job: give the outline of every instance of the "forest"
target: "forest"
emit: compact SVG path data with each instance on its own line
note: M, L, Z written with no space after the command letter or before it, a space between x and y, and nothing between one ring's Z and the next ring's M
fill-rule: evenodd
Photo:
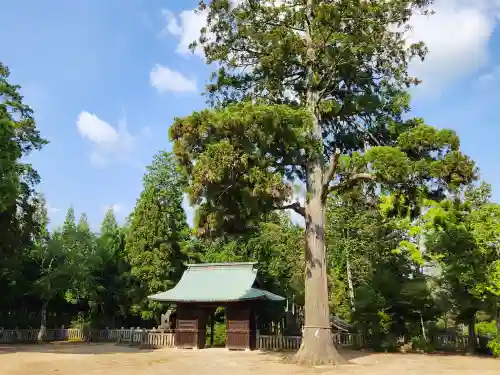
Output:
M119 224L112 209L105 214L98 232L91 231L85 212L78 215L69 207L62 227L50 227L45 198L36 188L42 177L24 160L31 152L41 152L47 142L36 128L36 116L20 94L20 87L10 81L8 66L0 65L0 327L12 328L76 326L103 327L155 327L166 307L146 297L173 287L180 277L185 263L255 261L267 288L305 308L304 341L297 360L319 363L337 356L332 348L306 328L328 324L331 312L349 322L369 338L372 349L394 350L400 337L429 349L432 345L431 336L440 332L456 332L469 336L470 350L475 351L475 335L489 336L491 353L500 355L500 205L492 200L490 184L481 180L478 166L460 150L460 139L453 130L435 128L411 114L409 88L420 82L408 73L409 60L426 56L423 44L406 45L401 31L387 31L391 24L406 24L414 7L426 12L428 1L406 0L353 5L353 1L324 2L304 1L301 9L284 5L270 7L251 0L232 8L228 1L201 2L200 9L209 11L209 25L193 48L203 47L208 63L219 63L207 89L207 109L174 120L169 129L173 152L159 150L144 174L142 191L124 225ZM194 228L189 228L181 202L186 192L197 211ZM346 23L341 31L331 32L331 18ZM291 219L290 211L304 218L303 224ZM206 37L207 29L218 38ZM304 186L305 197L296 193ZM313 351L323 353L311 359Z

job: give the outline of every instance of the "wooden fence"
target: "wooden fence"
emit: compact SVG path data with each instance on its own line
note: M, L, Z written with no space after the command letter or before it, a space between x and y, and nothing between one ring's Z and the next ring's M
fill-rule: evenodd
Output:
M456 350L460 351L465 350L468 346L468 336L457 335L447 334L438 335L433 338L433 342L434 346L438 349L445 350L452 350L452 351ZM479 346L479 340L476 336L477 341L476 346Z
M298 350L301 344L302 338L301 336L265 335L259 335L257 345L259 349L266 350ZM345 347L349 347L362 346L364 342L363 339L363 335L352 333L332 333L332 342L338 346Z
M151 348L170 347L174 347L174 333L156 330L148 330L136 328L126 329L111 329L86 331L79 329L70 329L63 328L59 329L50 329L46 330L43 341L47 342L58 341L82 341L105 342L114 342L143 347ZM0 329L0 344L25 343L36 343L38 340L39 329L5 330Z
M86 331L79 329L73 329L63 328L59 329L47 329L43 340L47 342L56 341L78 341L111 342L144 348L162 348L175 346L175 336L173 331L149 330L139 328L94 330ZM296 350L301 346L302 336L264 335L257 334L257 348L264 350ZM37 343L39 329L6 330L0 329L0 344L27 343ZM438 335L433 338L434 347L438 350L453 351L461 351L467 349L468 341L467 336L453 335ZM364 347L366 343L362 334L348 333L332 333L332 342L340 347Z

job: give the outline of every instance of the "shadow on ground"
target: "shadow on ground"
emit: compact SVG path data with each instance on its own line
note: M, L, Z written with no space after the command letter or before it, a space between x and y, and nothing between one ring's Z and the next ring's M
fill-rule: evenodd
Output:
M134 353L141 352L143 353L152 351L152 349L140 349L136 347L131 347L124 344L96 343L76 342L52 342L54 343L32 344L6 344L0 345L0 355L5 354L22 352L29 353L46 353L69 354L86 354L90 355L95 354Z

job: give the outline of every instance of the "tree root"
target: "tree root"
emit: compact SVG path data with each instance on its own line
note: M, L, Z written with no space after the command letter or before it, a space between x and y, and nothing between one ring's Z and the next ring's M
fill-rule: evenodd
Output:
M348 361L342 357L333 343L331 337L331 331L326 329L315 329L308 328L304 330L302 343L299 349L295 355L289 359L290 363L305 365L309 366L330 365L338 366L348 364Z

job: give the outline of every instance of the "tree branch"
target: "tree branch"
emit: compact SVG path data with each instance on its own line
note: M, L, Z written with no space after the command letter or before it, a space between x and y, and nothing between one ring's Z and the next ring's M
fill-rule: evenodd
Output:
M295 202L290 204L277 207L273 208L276 210L280 210L291 209L295 211L295 212L299 214L303 217L305 217L305 211L304 207L301 206L299 202Z
M358 173L351 176L351 177L344 181L336 185L330 186L327 189L326 196L330 193L334 191L339 191L347 189L352 187L357 183L361 181L375 181L377 177L373 175L368 173Z
M340 149L336 147L334 154L332 155L332 159L329 167L326 173L323 186L322 189L322 194L323 200L325 200L327 195L328 195L330 182L333 178L337 167L338 165L340 154Z
M328 186L334 175L337 167L338 165L340 154L340 149L336 148L334 153L332 156L332 160L326 174L325 179L325 185Z

